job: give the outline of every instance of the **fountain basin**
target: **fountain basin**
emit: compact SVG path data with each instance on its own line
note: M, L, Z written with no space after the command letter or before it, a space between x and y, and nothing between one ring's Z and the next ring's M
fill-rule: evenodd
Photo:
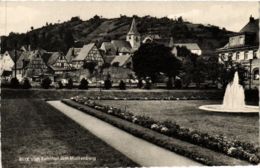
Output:
M257 106L253 106L247 105L243 107L239 108L228 109L224 108L223 109L223 105L202 105L204 106L200 106L199 109L209 111L217 112L236 113L259 113L259 107Z

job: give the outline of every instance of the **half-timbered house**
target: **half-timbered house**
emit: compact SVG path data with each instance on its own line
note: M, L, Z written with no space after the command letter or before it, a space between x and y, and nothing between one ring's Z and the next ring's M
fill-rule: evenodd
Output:
M95 43L92 43L88 44L83 46L83 47L75 58L72 58L72 66L77 69L81 69L83 67L84 63L90 62L94 62L99 67L103 65L104 63L103 57L102 56L100 52L96 46Z

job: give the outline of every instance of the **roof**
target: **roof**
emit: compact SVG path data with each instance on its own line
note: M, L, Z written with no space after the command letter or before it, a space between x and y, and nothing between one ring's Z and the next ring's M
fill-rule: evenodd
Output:
M258 33L259 29L259 19L255 19L252 17L250 17L250 19L248 23L239 31L240 33L247 32Z
M47 64L48 64L48 61L51 56L53 53L54 52L45 52L47 53L43 53L41 57L42 57L43 61Z
M112 60L111 64L118 62L119 64L119 66L124 66L129 60L130 58L131 60L131 55L121 55L117 56Z
M16 53L16 60L18 60L22 52L18 50L14 51L16 50L12 50L10 51L6 51L10 56L13 61L15 62L15 51ZM5 54L5 53L4 52L4 54Z
M114 58L118 56L114 55L110 55L112 56L108 55L110 56L104 56L104 62L107 63L111 64L111 63L114 59Z
M163 45L168 47L172 47L173 45L172 40L171 42L171 38L163 38L161 39L153 39L153 41L154 43Z
M135 18L133 18L132 23L130 29L128 33L128 35L135 34L135 35L139 35L139 31L138 33L136 26Z
M53 52L55 53L52 53L48 60L47 64L50 65L54 64L61 55L62 57L62 53L58 52Z
M255 35L254 42L252 43L258 44L259 40L259 19L255 19L252 17L250 17L249 21L240 31L240 33L252 33Z
M128 41L120 40L112 40L111 42L116 50L117 51L121 52L122 51L127 51L127 49L129 53L131 50L131 46L129 42Z
M40 57L44 56L42 55L46 53L46 51L42 49L38 49L38 50L29 51L25 51L21 53L19 59L18 58L16 68L19 69L25 68L32 59L35 58L36 55L40 55ZM43 57L42 59L44 60Z
M78 55L81 49L82 48L75 48L73 47L69 49L66 55L66 58L68 62L69 62Z
M106 54L112 55L116 54L116 50L114 45L110 42L103 42L100 48L101 50L105 51Z
M255 19L251 16L249 19L249 22L237 33L232 34L231 37L242 34L249 35L255 37L252 42L252 44L246 44L242 46L232 46L228 45L230 44L229 42L224 46L220 48L217 49L217 51L237 50L243 50L247 48L255 48L256 44L257 46L259 42L259 19Z
M25 67L26 65L27 67L27 65L30 60L32 56L31 51L26 51L22 52L18 60L17 61L17 66L16 64L17 68L17 69L21 69Z
M88 44L83 46L83 47L78 54L73 60L74 61L80 61L85 59L88 54L95 45L95 43L90 43Z
M174 43L174 46L185 47L189 50L201 50L197 43Z

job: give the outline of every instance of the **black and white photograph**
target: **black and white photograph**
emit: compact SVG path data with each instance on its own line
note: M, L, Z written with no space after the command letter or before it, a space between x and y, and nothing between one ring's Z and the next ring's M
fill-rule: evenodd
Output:
M245 166L256 167L260 165L259 74L260 62L259 27L260 1L85 1L15 1L1 0L0 5L0 73L1 77L0 106L0 168L53 168L120 167L189 167L212 166Z

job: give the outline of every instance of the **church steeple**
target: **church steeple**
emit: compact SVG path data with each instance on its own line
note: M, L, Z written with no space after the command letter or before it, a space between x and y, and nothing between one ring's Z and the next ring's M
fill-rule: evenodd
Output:
M128 35L140 35L138 31L137 30L136 25L135 18L133 18L132 23L130 29L128 33Z
M141 38L140 34L137 30L135 19L136 18L133 18L131 26L129 32L127 33L126 40L127 41L129 42L133 50L137 50L140 47L141 43Z

